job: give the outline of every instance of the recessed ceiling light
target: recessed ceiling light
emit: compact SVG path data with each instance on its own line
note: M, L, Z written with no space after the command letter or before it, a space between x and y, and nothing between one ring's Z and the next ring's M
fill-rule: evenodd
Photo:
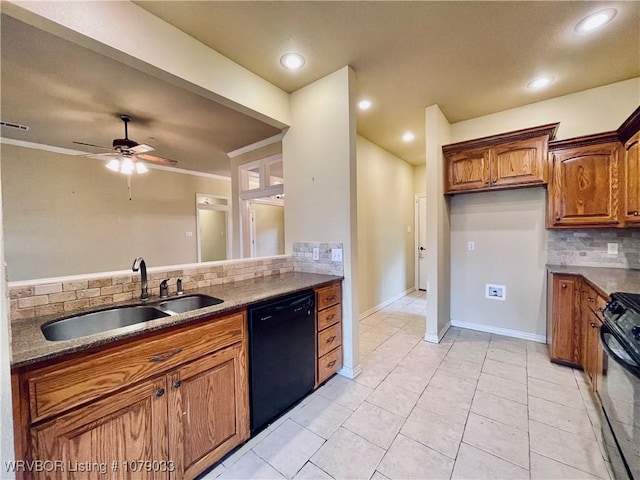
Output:
M415 138L415 136L413 132L408 131L403 134L402 139L405 142L410 142L414 140Z
M290 70L296 70L301 68L305 64L305 60L303 56L297 53L286 53L281 57L280 62L283 67Z
M607 24L614 18L617 13L617 10L613 8L608 8L589 15L581 20L575 27L575 31L579 33L587 33L597 29Z
M372 106L372 102L366 99L362 100L358 103L359 110L367 110Z
M548 76L544 77L540 77L532 81L527 84L527 88L534 89L534 90L541 89L547 86L553 82L554 78L555 77Z

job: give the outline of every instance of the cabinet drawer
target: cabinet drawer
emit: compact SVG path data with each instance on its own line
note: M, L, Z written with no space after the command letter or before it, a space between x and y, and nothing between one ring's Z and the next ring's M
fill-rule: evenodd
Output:
M341 314L342 308L341 304L339 304L318 312L318 330L322 330L341 321Z
M336 283L327 287L320 288L316 291L317 295L317 309L320 310L324 309L330 306L335 305L341 302L341 296L342 288L340 283Z
M176 330L137 340L87 355L81 359L76 358L26 373L29 391L31 422L35 422L97 398L131 384L240 341L245 337L245 316L243 311L233 315L211 319L200 326L186 325Z
M594 289L583 280L581 291L581 308L583 311L590 310L601 320L604 318L602 313L606 305L607 300L604 298Z
M336 372L342 365L342 348L338 347L318 359L318 383L320 384Z
M339 323L323 330L319 332L318 337L318 356L320 357L324 355L341 344L341 323Z

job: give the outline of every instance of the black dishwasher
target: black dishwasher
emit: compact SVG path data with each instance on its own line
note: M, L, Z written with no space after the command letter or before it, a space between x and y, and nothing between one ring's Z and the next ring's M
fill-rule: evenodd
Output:
M308 290L254 306L248 310L249 320L249 364L250 386L250 419L251 431L255 432L313 390L315 379L315 292Z

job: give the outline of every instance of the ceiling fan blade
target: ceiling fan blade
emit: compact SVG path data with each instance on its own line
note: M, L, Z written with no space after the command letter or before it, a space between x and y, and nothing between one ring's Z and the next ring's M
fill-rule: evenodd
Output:
M107 150L111 151L113 149L110 147L106 147L98 145L88 143L73 141L72 143L80 145L88 146L96 148L101 148L99 149Z
M88 158L99 159L101 159L106 160L114 158L119 158L122 156L116 153L105 153L103 154L95 154L83 155Z
M134 154L141 154L155 150L154 149L154 147L146 144L139 144L131 148L129 148L129 151Z
M164 158L152 155L144 154L137 154L136 157L141 160L156 163L167 165L176 165L178 162L174 160Z

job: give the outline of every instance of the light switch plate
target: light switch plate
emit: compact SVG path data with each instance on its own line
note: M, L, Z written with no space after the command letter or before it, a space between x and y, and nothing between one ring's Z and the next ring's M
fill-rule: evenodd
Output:
M335 262L341 262L343 261L342 254L342 249L340 248L336 248L331 250L331 260Z
M475 243L473 241L469 241L471 242L468 242L468 250L470 251L474 251L475 249Z
M319 253L319 249L318 247L314 247L312 251L312 256L313 260L319 260L320 256Z
M618 253L618 243L608 243L607 246L607 252L608 254L617 255Z

